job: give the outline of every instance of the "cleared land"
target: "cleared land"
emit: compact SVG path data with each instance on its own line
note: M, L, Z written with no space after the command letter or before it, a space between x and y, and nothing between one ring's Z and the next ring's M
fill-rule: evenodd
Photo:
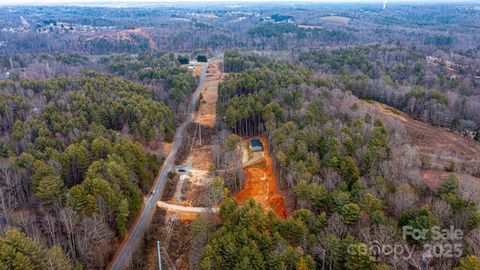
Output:
M209 63L206 84L205 88L201 92L200 106L198 111L195 115L195 121L199 122L202 126L206 126L212 128L215 126L216 116L216 107L218 96L218 85L222 78L221 65L221 61L213 61Z
M209 171L213 163L213 150L215 146L212 139L215 133L214 129L216 118L216 106L218 85L222 78L221 60L211 60L208 65L205 85L198 100L200 103L198 109L193 116L194 127L193 138L189 138L186 146L188 153L185 159L177 165L177 175L172 182L172 189L168 192L170 196L163 194L164 198L156 203L157 209L154 227L159 225L159 229L151 228L152 235L147 236L162 240L165 250L162 250L162 259L171 261L170 265L180 269L190 269L188 253L191 248L190 235L190 226L192 221L196 219L198 215L213 215L218 208L204 207L208 196L207 190L214 178L214 174ZM146 269L158 269L156 247L149 247L146 256ZM201 70L197 65L193 70L193 75L197 75ZM168 221L174 219L173 225ZM200 144L200 129L202 138Z
M399 120L405 127L410 139L411 143L416 146L420 152L429 155L433 157L437 154L438 150L448 151L460 161L477 164L480 158L480 143L439 127L435 127L420 121L411 118L405 114L385 105L377 103L373 103L379 112L386 116Z
M324 22L333 23L343 25L347 25L350 21L351 19L347 17L339 16L324 16L326 17L321 17L320 20Z
M296 25L300 28L307 29L319 29L323 28L322 26L312 25Z
M89 38L87 39L90 40L100 39L103 38L109 40L114 40L128 42L134 42L134 37L136 36L140 37L145 38L148 42L149 49L154 50L158 49L156 42L152 39L151 34L147 32L145 28L133 28L135 29L130 29L118 31L112 31L98 35L96 34Z
M209 64L207 70L207 75L205 87L201 90L201 95L198 101L200 103L197 111L194 116L194 121L198 123L194 133L194 138L189 155L183 164L192 168L186 173L187 177L185 181L181 186L176 187L181 192L183 200L177 203L190 206L205 206L205 191L214 179L213 174L209 172L213 166L213 154L214 150L217 146L213 144L214 129L216 120L216 106L218 95L218 85L222 79L221 60L212 60Z
M168 200L169 204L185 207L202 207L206 206L206 191L210 184L214 180L214 176L210 171L213 166L213 153L216 146L213 141L215 123L216 119L216 104L218 96L218 85L222 78L221 65L221 61L213 59L208 65L205 87L201 90L198 101L199 106L193 117L194 125L193 135L189 140L187 147L188 154L185 159L176 167L182 170L178 173L174 196ZM171 207L170 211L189 212L184 208L179 208ZM195 75L198 71L197 67L192 71ZM168 204L165 204L163 208L168 208ZM186 213L178 213L183 217ZM190 215L188 219L191 220Z
M461 179L468 176L468 174L473 175L478 174L480 162L480 143L456 133L451 132L439 127L435 127L420 121L411 118L405 114L394 109L386 105L375 102L368 102L373 110L386 118L390 118L400 122L404 126L410 144L416 147L418 153L426 159L428 166L422 170L422 181L428 186L434 188L438 187L448 175L453 173ZM453 172L445 170L452 164L454 165ZM474 178L480 181L479 177Z
M278 217L282 218L286 218L286 211L283 198L279 192L276 180L276 175L273 168L272 160L269 153L267 140L263 137L259 138L262 142L264 150L263 158L258 158L257 162L253 164L247 163L247 166L243 168L244 182L243 189L234 196L239 202L243 202L251 198L262 205L265 209L267 211L273 210Z

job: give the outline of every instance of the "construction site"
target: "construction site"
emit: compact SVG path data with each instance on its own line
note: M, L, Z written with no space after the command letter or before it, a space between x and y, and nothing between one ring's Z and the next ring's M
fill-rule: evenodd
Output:
M142 261L142 265L133 268L158 269L158 254L160 250L162 265L162 269L191 269L195 268L192 264L197 261L201 254L199 249L194 247L199 243L191 236L192 222L201 215L212 223L216 223L216 213L221 202L217 200L212 201L210 189L218 173L215 167L215 152L219 150L216 126L216 110L219 84L224 78L222 63L220 59L211 59L208 64L205 86L201 91L196 102L196 110L192 120L188 126L180 148L175 161L175 168L166 184L160 201L157 202L157 209L145 238L142 258L135 261ZM239 192L232 194L237 201L242 203L251 198L264 207L266 211L273 211L279 218L286 219L286 211L283 198L278 189L274 170L267 140L263 137L244 138L240 145L242 149L241 159L243 180L243 184ZM194 76L200 74L200 65L196 65L192 71ZM252 147L252 142L256 142L256 147ZM158 240L161 246L155 245Z
M191 259L188 255L191 247L191 223L199 214L214 215L215 209L207 208L208 198L207 190L214 178L213 165L213 151L215 147L212 138L215 132L216 112L216 105L218 93L218 85L223 78L221 60L213 59L208 62L205 84L196 101L195 111L192 121L188 124L186 134L182 140L182 144L175 161L175 167L166 185L160 201L157 204L157 210L145 238L145 242L143 258L143 263L139 268L148 269L158 269L158 249L156 245L157 240L161 243L160 249L162 265L162 269L189 269ZM199 76L201 72L201 66L197 63L192 71L192 76Z
M242 161L243 165L243 169L244 184L241 191L235 194L235 198L241 203L251 198L264 207L265 211L274 211L278 218L286 219L286 211L283 198L279 192L277 185L276 177L269 151L267 139L263 137L258 137L260 138L248 140L243 143L243 149L244 151ZM256 145L250 142L256 142L258 141L262 143Z

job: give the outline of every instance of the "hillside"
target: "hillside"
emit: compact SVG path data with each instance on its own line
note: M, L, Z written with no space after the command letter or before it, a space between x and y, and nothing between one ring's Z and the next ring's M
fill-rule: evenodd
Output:
M452 174L457 176L462 187L462 180L466 181L465 185L478 191L480 190L480 143L461 134L452 132L440 127L435 127L426 123L413 119L407 115L393 108L383 104L369 101L368 104L369 109L373 115L381 115L386 122L393 121L392 125L398 125L398 128L405 130L405 135L407 139L407 143L415 147L420 155L422 181L425 185L434 190L440 187L446 177Z

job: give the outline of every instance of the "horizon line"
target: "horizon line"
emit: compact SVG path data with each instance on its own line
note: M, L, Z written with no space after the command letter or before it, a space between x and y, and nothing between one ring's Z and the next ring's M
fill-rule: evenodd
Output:
M196 1L188 0L123 0L119 1L115 0L105 0L101 1L87 0L48 0L44 1L26 0L18 0L12 3L10 0L0 0L0 6L82 6L88 6L107 7L112 5L118 7L135 7L153 4L161 5L164 4L179 4L181 5L190 4L194 5L207 3L212 4L222 4L239 5L246 4L250 5L255 4L309 4L328 4L332 5L339 4L376 4L383 5L383 0L339 0L335 1L325 0L303 0L299 1L277 0L262 0L258 1L254 0L244 0L240 1L230 0L200 0ZM387 4L470 4L479 4L478 1L472 0L423 0L419 1L413 0L390 0Z

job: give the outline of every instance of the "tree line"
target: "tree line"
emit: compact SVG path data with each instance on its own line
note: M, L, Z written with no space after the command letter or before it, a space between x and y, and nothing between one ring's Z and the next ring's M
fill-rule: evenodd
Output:
M158 99L152 89L124 79L87 70L81 77L63 77L47 80L6 81L1 83L0 104L0 194L2 198L2 228L8 229L0 240L1 247L0 262L8 268L18 269L41 268L64 269L74 266L81 269L103 268L109 260L118 239L124 236L133 218L142 206L143 195L149 191L161 161L161 157L144 150L149 141L171 141L175 129L172 110ZM19 239L19 244L11 247L12 239ZM35 239L28 238L17 230Z

